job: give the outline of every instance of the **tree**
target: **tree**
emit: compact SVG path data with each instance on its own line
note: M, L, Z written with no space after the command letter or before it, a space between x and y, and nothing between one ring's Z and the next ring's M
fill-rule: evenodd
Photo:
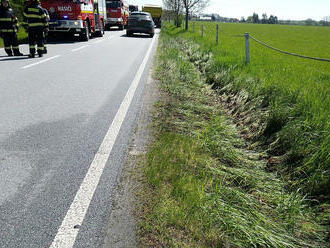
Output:
M305 24L308 26L310 26L315 25L315 21L313 19L309 18L310 19L305 20Z
M186 19L185 29L188 30L189 26L189 15L194 12L199 12L201 11L208 5L209 1L210 0L180 0L182 1L185 14L185 21Z
M277 16L270 15L268 22L270 24L277 24L278 23L278 19Z
M252 17L253 23L259 23L259 17L257 13L253 13L253 16Z
M211 17L212 22L216 21L216 17L215 14L212 14Z
M327 16L323 18L323 25L326 26L330 26L330 16Z
M262 23L264 24L268 23L268 18L266 13L263 13L262 16Z
M163 0L164 5L173 15L174 19L174 23L177 27L181 26L181 23L180 14L182 11L183 6L182 4L182 0Z

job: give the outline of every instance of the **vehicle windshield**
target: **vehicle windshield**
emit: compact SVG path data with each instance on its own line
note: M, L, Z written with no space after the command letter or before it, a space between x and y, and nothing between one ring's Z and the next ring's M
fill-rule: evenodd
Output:
M120 1L106 1L106 7L109 8L120 8L121 6Z
M134 12L130 15L133 16L148 16L148 14L147 13L139 12Z
M133 12L130 17L132 18L136 18L144 20L152 20L151 16L147 13L135 12L135 13Z

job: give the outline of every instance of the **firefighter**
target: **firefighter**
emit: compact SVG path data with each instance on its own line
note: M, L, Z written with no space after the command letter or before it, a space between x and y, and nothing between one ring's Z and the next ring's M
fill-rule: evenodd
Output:
M44 54L47 54L47 48L46 46L48 38L49 25L50 17L48 12L47 9L43 8L42 8L44 12L46 15L47 26L45 27L43 36L44 40L43 39L44 43Z
M39 5L39 0L31 0L26 2L26 6L23 14L28 27L29 45L30 52L29 57L34 59L35 55L35 46L37 42L37 52L40 58L41 56L42 58L44 51L44 32L47 27L48 29L48 24L46 15L42 8Z
M13 11L10 7L9 0L1 0L0 13L0 37L3 38L4 42L5 50L9 57L10 56L20 56L24 55L19 51L19 45L17 36L18 28L18 20Z

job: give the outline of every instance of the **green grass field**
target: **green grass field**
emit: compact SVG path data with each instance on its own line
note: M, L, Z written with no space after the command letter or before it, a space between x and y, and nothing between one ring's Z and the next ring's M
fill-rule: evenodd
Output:
M208 81L217 88L227 87L230 91L239 92L243 91L248 95L248 99L259 99L262 103L260 107L267 107L270 111L266 121L267 127L263 135L267 138L276 136L277 140L276 148L269 152L273 155L285 155L285 162L281 168L285 173L290 175L294 185L302 188L307 194L316 195L325 195L328 200L330 183L330 155L330 127L329 123L330 115L330 63L304 59L282 54L262 46L251 40L251 63L247 65L245 61L245 38L237 35L242 35L246 32L258 39L274 47L287 51L314 57L330 58L330 28L324 27L291 26L271 25L239 24L229 24L219 23L219 44L216 46L216 23L209 23L196 22L190 23L189 32L169 25L166 32L173 37L180 37L198 43L203 51L213 53L213 62L206 72L209 77ZM204 38L201 34L201 24L205 27Z
M197 41L206 48L212 50L216 61L221 66L226 65L230 66L235 65L239 65L238 74L260 79L262 84L266 87L273 87L285 91L297 96L299 100L304 102L306 107L305 112L310 114L309 119L312 123L317 125L324 124L329 119L330 107L330 98L328 97L330 92L330 63L304 59L282 54L262 46L251 40L251 63L247 67L245 64L245 38L232 37L236 35L241 35L246 32L258 39L266 43L283 50L314 57L330 58L330 28L324 27L291 26L269 25L239 24L231 24L219 23L220 29L219 33L220 39L220 43L217 47L215 43L216 37L216 24L212 23L201 23L195 22L195 32L192 31L193 27L191 23L189 32L184 33L184 37L191 38ZM205 37L201 39L201 25L205 25Z

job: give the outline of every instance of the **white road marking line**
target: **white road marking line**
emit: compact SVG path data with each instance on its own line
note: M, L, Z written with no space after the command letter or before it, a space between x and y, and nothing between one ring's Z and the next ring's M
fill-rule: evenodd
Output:
M90 44L96 44L104 41L104 39L100 40L98 40Z
M77 225L82 225L84 218L103 172L103 171L119 132L135 93L151 53L155 39L153 39L146 55L136 74L134 79L124 98L116 115L102 143L99 148L81 185L59 229L50 247L51 248L72 248L76 239L79 229L73 227Z
M85 45L71 50L73 52L79 51L80 50L89 46L90 45Z
M51 57L40 61L29 65L27 65L23 67L22 68L22 69L26 69L42 63L52 60L61 56L62 55L57 55L52 57Z

